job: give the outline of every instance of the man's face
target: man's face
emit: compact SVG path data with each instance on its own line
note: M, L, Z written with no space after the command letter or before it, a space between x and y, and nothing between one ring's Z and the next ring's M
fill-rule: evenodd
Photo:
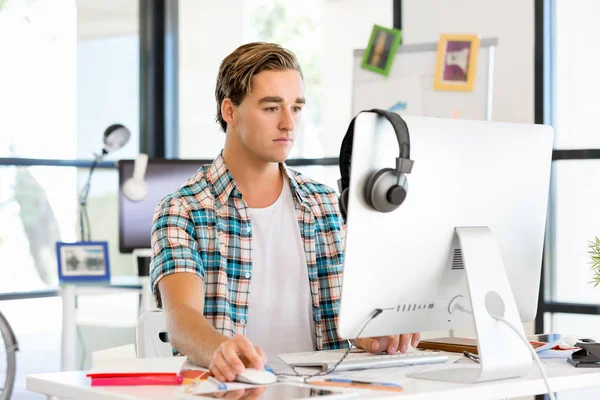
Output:
M241 143L253 155L260 160L266 162L282 162L286 160L293 146L294 141L300 129L302 109L305 102L303 81L299 72L291 69L281 71L265 70L254 76L251 83L252 90L234 111L237 115L235 127Z

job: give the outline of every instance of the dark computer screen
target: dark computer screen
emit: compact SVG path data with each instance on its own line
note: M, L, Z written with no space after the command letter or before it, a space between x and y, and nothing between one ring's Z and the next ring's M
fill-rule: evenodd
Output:
M122 189L123 185L133 174L133 160L122 160L118 162L119 184L119 245L121 253L130 253L135 249L147 249L151 247L151 230L154 212L158 204L163 197L177 189L196 173L200 166L212 162L208 160L167 160L161 159L155 160L149 159L145 177L148 190L147 196L142 200L138 202L131 201L124 196Z

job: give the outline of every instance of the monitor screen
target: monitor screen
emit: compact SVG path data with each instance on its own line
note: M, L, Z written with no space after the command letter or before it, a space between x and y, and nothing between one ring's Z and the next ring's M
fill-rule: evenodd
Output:
M119 247L121 253L130 253L135 249L147 249L151 247L151 231L154 212L159 202L168 194L176 190L192 177L203 164L211 163L211 160L155 160L149 159L145 176L148 191L146 197L140 201L136 202L131 201L124 196L122 188L127 179L132 177L134 165L134 160L122 160L118 162L119 182Z

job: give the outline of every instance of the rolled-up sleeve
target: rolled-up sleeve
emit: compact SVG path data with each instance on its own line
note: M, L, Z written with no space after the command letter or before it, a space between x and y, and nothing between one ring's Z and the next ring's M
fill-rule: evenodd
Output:
M158 286L158 282L164 277L173 273L186 272L196 274L204 280L205 276L205 271L198 248L196 237L196 228L193 221L190 208L179 198L168 196L157 206L154 215L151 236L153 254L150 263L150 280L157 307L162 308L162 301Z

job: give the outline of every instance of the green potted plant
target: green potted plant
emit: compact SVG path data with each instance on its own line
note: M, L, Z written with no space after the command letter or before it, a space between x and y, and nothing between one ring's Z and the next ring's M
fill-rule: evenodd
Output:
M600 283L600 240L597 236L594 241L590 241L588 246L589 250L588 253L590 254L591 258L590 262L593 273L593 280L594 286L598 286Z

